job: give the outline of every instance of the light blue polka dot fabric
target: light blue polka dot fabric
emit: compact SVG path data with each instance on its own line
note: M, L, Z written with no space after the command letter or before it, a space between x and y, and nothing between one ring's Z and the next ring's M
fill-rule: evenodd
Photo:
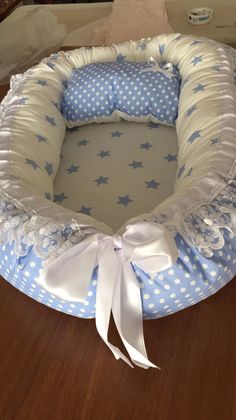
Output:
M180 89L180 80L177 69L172 66L170 71L159 71L153 66L146 62L139 63L119 60L115 62L99 62L86 65L73 71L71 79L69 81L62 100L61 107L63 115L68 122L78 123L83 123L87 121L95 121L102 118L111 117L114 111L119 110L122 114L122 116L125 120L125 114L129 117L139 118L150 116L158 122L174 125L178 111L178 101ZM164 63L159 66L164 68Z
M179 257L176 263L169 269L158 273L152 278L138 268L134 266L135 272L141 287L141 295L143 307L143 317L147 319L159 318L181 310L198 302L206 298L215 293L231 280L236 270L236 237L234 237L225 230L224 233L225 244L223 248L214 252L210 259L202 256L194 247L189 246L181 236L177 234L176 239L176 243L179 250ZM27 255L23 257L17 258L14 251L14 243L8 243L0 245L0 274L19 290L27 295L40 302L59 311L79 317L88 318L95 318L96 303L97 271L94 271L87 293L87 298L83 303L71 302L67 302L59 299L45 290L40 288L37 282L39 276L42 269L42 260L36 256L32 248L28 248Z

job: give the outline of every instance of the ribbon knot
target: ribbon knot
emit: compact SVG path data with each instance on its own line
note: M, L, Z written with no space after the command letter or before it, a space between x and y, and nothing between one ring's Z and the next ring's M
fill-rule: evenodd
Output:
M144 341L142 315L142 304L140 292L140 285L133 269L133 264L151 275L168 268L175 262L178 256L178 251L174 240L167 229L162 225L155 224L151 222L141 222L132 225L128 225L123 235L115 234L111 236L100 233L95 234L75 245L47 266L38 281L41 286L51 293L63 300L75 302L85 302L87 294L87 290L95 268L98 268L97 279L96 306L96 326L100 335L117 359L121 358L128 364L133 367L127 357L116 347L108 341L108 332L111 312L122 341L134 364L144 368L157 367L148 360Z
M159 72L163 74L168 78L171 79L174 75L174 70L172 63L165 63L163 67L160 67L160 66L156 60L152 57L149 57L148 62L148 63L150 66L150 67L140 70L141 73L146 72Z

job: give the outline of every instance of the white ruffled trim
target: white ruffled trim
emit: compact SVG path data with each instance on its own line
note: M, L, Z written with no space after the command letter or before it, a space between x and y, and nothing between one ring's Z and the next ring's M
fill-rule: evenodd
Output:
M234 237L236 234L236 177L235 179L231 179L226 182L216 197L212 200L199 203L192 207L188 207L184 213L174 213L174 212L145 215L142 220L157 223L164 224L168 229L174 233L179 233L189 245L196 247L205 257L211 257L214 251L223 248L225 244L223 229L228 230Z
M197 181L196 186L190 185L195 196L194 205L188 192L183 196L175 194L170 202L174 208L161 207L164 212L157 208L155 213L129 220L125 225L142 220L148 220L163 223L172 231L181 234L188 243L196 247L201 252L210 257L214 250L224 247L224 238L222 234L222 228L227 229L234 235L236 234L235 208L233 207L235 200L236 190L234 177L235 173L235 165L228 173L227 181L217 182L213 189L213 194L209 197L205 190L201 191L201 180ZM31 206L25 206L20 200L26 201L23 193L16 193L16 199L14 186L7 175L7 190L9 194L3 191L0 194L4 200L9 199L8 204L13 206L9 212L2 209L3 213L0 217L0 240L6 242L15 241L15 251L17 256L26 255L26 249L32 245L36 254L43 259L53 259L70 247L84 238L87 234L91 234L105 226L91 218L91 225L89 230L88 222L85 230L78 214L74 213L75 218L72 217L73 212L63 209L63 215L59 221L52 216L55 211L55 204L41 198L41 202L45 201L45 207L51 208L50 217L44 216L34 205L37 201L30 200ZM21 75L12 76L10 90L0 105L0 126L9 125L8 116L12 117L17 110L22 86L32 73L32 69ZM196 202L198 190L200 194L201 199ZM11 143L10 130L6 134ZM19 188L21 192L21 183L19 182ZM65 229L69 229L67 235ZM6 179L5 175L1 179Z
M28 208L1 190L0 197L0 242L5 243L14 243L14 253L17 258L27 255L31 246L36 255L47 262L54 259L76 244L84 239L89 234L83 231L77 221L72 218L70 222L64 223L60 223L49 217L44 217L39 215L33 210Z

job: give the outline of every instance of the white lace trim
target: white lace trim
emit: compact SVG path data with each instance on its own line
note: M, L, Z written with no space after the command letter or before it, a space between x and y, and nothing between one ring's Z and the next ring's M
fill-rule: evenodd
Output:
M70 223L63 224L55 221L50 218L37 215L36 212L28 209L20 203L16 203L16 200L12 199L2 191L0 197L0 242L7 243L14 243L14 251L17 258L28 255L29 248L33 248L36 255L44 260L49 261L60 255L67 249L84 239L87 235L82 230L76 220L72 219Z
M222 229L226 229L235 236L236 234L236 179L230 179L225 185L216 197L211 201L199 204L191 209L188 208L183 214L179 213L173 218L164 213L148 215L142 220L151 221L157 223L164 224L170 231L181 234L188 244L197 248L201 253L207 257L212 257L214 250L218 250L223 247L225 243Z
M82 240L90 234L94 233L85 229L84 231L75 219L71 218L71 222L64 223L55 221L51 218L38 215L36 211L32 211L3 192L0 193L0 241L5 243L14 242L14 251L17 257L28 255L29 248L33 247L35 254L46 262L54 259L60 255L66 250ZM153 214L148 215L142 220L163 224L174 234L178 233L183 236L187 243L197 248L201 253L207 257L211 257L214 251L223 247L225 242L222 229L226 229L236 236L236 179L232 179L225 186L225 187L214 200L207 203L201 203L199 206L187 211L180 218L180 214L175 220L168 218L167 214Z

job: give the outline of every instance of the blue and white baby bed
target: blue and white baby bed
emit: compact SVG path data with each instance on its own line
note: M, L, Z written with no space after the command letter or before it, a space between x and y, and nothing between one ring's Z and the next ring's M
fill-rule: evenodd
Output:
M53 55L25 73L12 77L10 90L1 105L0 134L1 195L0 230L1 246L0 273L19 290L51 308L79 317L88 318L95 317L98 332L117 358L130 362L121 352L108 341L108 328L111 311L122 340L133 362L146 368L154 365L147 358L143 337L142 319L153 319L168 315L194 304L216 292L234 277L236 270L235 176L236 138L236 93L234 84L236 73L236 55L233 49L206 39L173 34L109 47L85 48ZM177 75L180 83L176 131L167 116L137 109L137 99L124 111L109 109L108 114L99 111L80 119L72 112L80 102L72 95L67 111L64 103L75 70L89 64L110 62L143 63L139 73L150 81L150 75L158 74L165 82ZM89 103L86 89L82 93L85 105ZM107 123L81 125L93 121ZM59 109L62 100L63 114ZM176 105L171 98L170 106ZM77 86L81 89L81 79Z

